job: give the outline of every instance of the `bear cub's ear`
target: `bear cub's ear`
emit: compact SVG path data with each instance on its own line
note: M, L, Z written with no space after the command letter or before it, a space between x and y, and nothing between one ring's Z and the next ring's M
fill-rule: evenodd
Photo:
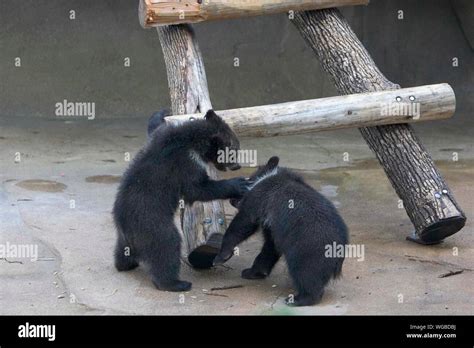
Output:
M272 169L278 166L279 162L279 157L277 156L272 156L268 161L266 166L268 169Z
M211 109L209 110L208 110L204 117L206 121L218 121L222 119L214 112L215 111Z

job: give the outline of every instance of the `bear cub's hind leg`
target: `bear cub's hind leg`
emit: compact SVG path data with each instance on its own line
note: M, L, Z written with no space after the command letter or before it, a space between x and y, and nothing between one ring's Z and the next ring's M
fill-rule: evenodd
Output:
M251 268L246 269L242 271L242 278L247 279L262 279L267 277L271 272L274 266L277 262L281 255L276 249L272 238L270 229L264 227L263 230L265 241L261 251L255 260Z
M313 257L302 257L303 253L286 258L289 272L297 291L295 296L289 296L286 301L289 306L311 306L320 302L324 293L324 288L330 278L330 274L324 264L324 261L317 257L317 251L313 251Z
M187 291L191 289L192 283L185 281L179 280L180 262L181 242L179 234L173 223L169 226L162 225L160 233L160 240L155 240L149 241L149 243L144 249L143 261L150 267L150 273L154 284L159 290L179 292L183 291Z
M131 248L126 242L121 232L119 232L119 235L115 249L114 260L115 258L115 266L118 271L127 271L135 269L139 265L134 256L132 255Z
M290 296L285 301L287 305L292 306L311 306L317 304L321 301L324 292L322 289L321 292L317 294L299 294L295 296L294 297Z

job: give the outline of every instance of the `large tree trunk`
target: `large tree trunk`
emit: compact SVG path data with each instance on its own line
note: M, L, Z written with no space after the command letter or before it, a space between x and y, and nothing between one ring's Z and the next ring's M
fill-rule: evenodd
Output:
M173 114L180 114L204 112L212 108L210 100L202 57L190 25L177 25L157 28L165 60ZM220 247L222 236L226 228L223 204L220 200L206 203L195 202L192 207L185 207L181 220L183 239L183 254L195 268L207 268L212 266L213 259ZM213 166L207 166L207 172L211 178L216 179L217 175L216 170Z
M430 156L420 142L408 124L359 128L362 135L376 155L398 195L402 200L407 213L415 227L415 233L410 239L423 243L435 243L458 231L464 226L466 218ZM297 12L293 21L307 43L311 46L325 70L332 78L340 94L348 94L400 88L400 86L389 81L379 70L338 9L327 9L315 11Z

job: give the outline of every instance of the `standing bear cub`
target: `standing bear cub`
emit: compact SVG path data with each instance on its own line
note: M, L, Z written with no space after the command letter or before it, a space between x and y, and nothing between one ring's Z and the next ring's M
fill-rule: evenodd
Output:
M249 192L245 194L242 200L234 199L230 201L239 211L225 233L220 251L214 261L214 265L222 264L232 256L235 247L261 227L264 235L264 244L260 253L256 258L251 268L242 271L242 277L248 279L259 279L267 277L282 254L285 257L292 280L298 292L294 298L289 297L286 303L298 306L312 305L319 302L324 292L324 288L331 278L337 277L341 272L344 257L325 257L326 246L343 245L348 243L347 227L332 203L303 181L302 177L284 168L278 167L279 157L272 157L265 166L259 168L250 178L253 184Z
M196 201L208 201L220 199L239 198L247 191L250 182L241 177L227 180L211 180L206 172L205 163L213 163L218 170L236 170L241 167L235 163L218 163L218 151L227 148L237 151L241 146L235 134L223 120L210 109L204 119L192 121L179 126L155 125L152 136L145 146L138 154L124 175L118 191L113 209L113 216L117 231L117 242L115 250L115 267L120 271L132 270L141 263L148 267L154 284L159 290L178 291L188 291L191 287L191 282L179 280L181 239L173 220L181 199L188 205Z

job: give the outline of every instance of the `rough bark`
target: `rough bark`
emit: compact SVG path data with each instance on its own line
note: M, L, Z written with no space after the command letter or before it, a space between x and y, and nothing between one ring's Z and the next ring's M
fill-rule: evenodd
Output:
M293 11L301 11L336 7L368 4L369 0L287 0L283 1L271 0L211 0L205 0L201 1L197 0L140 0L139 5L139 20L141 25L146 28L164 25L188 23L193 23L210 20L235 18L247 16L265 15Z
M431 157L408 124L360 128L360 132L376 155L398 195L402 200L407 213L415 227L415 236L421 243L434 243L458 231L464 226L466 218L456 201L453 194L437 169ZM340 12L336 8L316 11L298 12L293 21L305 40L315 52L325 71L329 73L338 90L342 94L362 93L383 90L398 89L400 86L388 80L378 69L367 51L358 39Z
M448 84L437 84L401 89L375 92L291 102L260 106L218 111L219 115L225 118L227 122L239 136L258 137L309 133L318 131L392 124L404 122L416 122L449 118L454 114L455 106L455 97L454 92ZM203 113L166 117L167 122L179 124L186 121L203 117Z
M164 55L171 98L171 105L173 114L204 112L212 108L209 96L205 71L201 54L192 29L190 25L178 25L157 28L160 41ZM211 267L213 257L218 251L221 239L226 227L223 204L220 200L206 203L195 202L192 207L186 207L182 213L181 220L183 239L183 254L194 267L201 268ZM217 173L214 167L208 165L207 170L210 177L216 179Z

